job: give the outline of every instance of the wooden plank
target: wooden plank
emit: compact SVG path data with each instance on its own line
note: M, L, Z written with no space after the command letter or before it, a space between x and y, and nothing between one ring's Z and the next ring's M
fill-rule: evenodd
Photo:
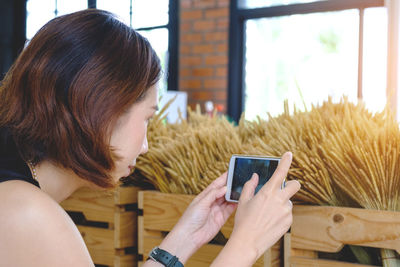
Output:
M167 232L171 230L195 196L191 195L167 194L154 191L140 191L138 197L138 205L139 209L143 209L143 217L138 219L139 227L139 235L138 239L139 247L139 254L142 254L146 258L151 249L161 243L162 238L158 232L163 231ZM198 252L193 255L188 262L189 266L209 266L222 248L220 245L213 245L207 244L201 248ZM278 242L272 249L267 251L265 255L258 260L254 266L280 266L280 249L281 243ZM221 230L225 237L229 237L232 231L234 223L234 213L228 220Z
M90 221L105 222L109 223L109 229L77 225L78 228L82 235L94 262L97 264L112 266L136 266L137 256L132 254L125 255L124 247L137 247L137 211L125 211L125 204L137 204L137 193L140 188L134 187L117 187L114 191L96 190L88 188L83 188L74 193L71 197L61 203L62 207L68 211L83 213L86 219Z
M290 267L290 263L291 249L291 235L290 233L286 233L283 238L284 238L284 247L283 263L283 267Z
M306 267L310 266L327 267L337 267L341 266L348 267L373 267L369 265L356 264L340 261L327 260L321 259L317 259L318 255L316 251L304 250L295 249L291 248L291 234L287 233L284 237L284 267Z
M264 265L266 267L280 267L281 265L281 248L283 244L282 239L280 239L280 240L264 253L264 261L263 259Z
M93 260L96 264L109 265L113 265L114 261L114 245L112 241L114 237L113 230L109 229L99 228L84 226L77 226L82 235L83 238L88 248L90 254Z
M138 201L138 193L140 189L139 187L133 186L118 186L114 193L114 203L118 205L123 205L137 203Z
M67 199L60 204L65 210L69 211L78 212L82 212L87 220L92 221L96 221L112 223L114 222L114 200L113 191L101 191L95 190L88 188L81 188L73 194Z
M131 263L136 261L136 255L130 254L125 255L124 250L122 249L115 249L114 241L114 230L110 229L98 228L94 227L82 226L77 225L78 228L82 235L86 245L87 245L90 254L94 262L94 263L103 265L116 266L137 266ZM119 265L115 265L117 261Z
M114 267L136 267L138 266L137 261L137 255L129 254L125 255L118 255L114 257Z
M143 255L144 253L144 243L143 245L144 237L144 229L143 216L138 216L137 222L138 224L138 241L137 239L138 247L138 254ZM140 200L139 201L138 203L140 203ZM138 198L140 199L140 197Z
M313 259L314 258L318 258L318 253L315 251L308 250L294 249L292 247L291 238L291 234L287 232L284 236L283 241L284 242L283 247L283 253L284 267L290 267L290 258L295 256L299 256L305 258L309 258Z
M144 225L145 229L163 231L170 231L175 225L195 196L191 195L175 194L169 194L152 191L141 191L139 194L139 209L143 209ZM234 223L234 213L228 220L226 224L221 229L221 231L226 237L231 235Z
M115 212L114 217L115 224L114 235L114 240L115 248L137 247L137 211L129 211L127 212Z
M142 255L143 255L143 260L147 260L149 254L154 247L159 246L163 239L161 236L151 236L143 235L143 241L142 239L143 244L142 251L138 253Z
M124 187L121 186L112 191L102 190L97 190L89 188L82 188L78 190L67 199L60 204L66 211L82 212L87 220L92 221L96 221L112 223L114 222L114 210L116 205L137 204L137 195L139 188L134 186Z
M144 193L148 191L139 191L138 194L138 209L143 210L143 203Z
M143 191L143 209L144 225L145 229L163 231L169 231L172 229L194 197L195 196L190 195L176 194L167 194L154 191Z
M203 246L190 258L185 266L191 267L209 266L219 253L222 250L223 246L219 245L211 244L207 244ZM143 238L143 253L139 253L143 255L143 259L146 260L152 248L159 245L163 239L162 237L148 236L144 235ZM260 257L256 263L252 266L260 267L264 267L264 257Z
M161 243L164 237L162 233L160 231L148 230L144 229L143 216L138 216L138 254L145 255L145 248L144 250L145 245L144 244L145 236L147 237L151 237L157 239ZM150 251L153 248L150 248L149 253Z
M292 248L320 251L329 252L337 252L346 244L371 247L393 249L400 253L400 212L381 211L361 209L334 207L306 206L294 206L293 211L293 223L291 229Z
M114 249L113 238L114 240L114 232L112 229L100 228L85 226L81 226L77 226L86 244L91 247L101 250L109 249L112 250Z
M290 257L290 267L376 267L376 266L357 264L353 263L349 263L338 261L327 260L319 259L312 259L300 257Z

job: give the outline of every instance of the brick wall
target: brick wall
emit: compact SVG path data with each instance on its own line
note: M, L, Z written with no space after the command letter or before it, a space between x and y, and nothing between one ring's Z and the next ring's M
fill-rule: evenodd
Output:
M210 100L224 108L222 112L226 112L228 73L228 39L229 17L229 0L180 0L180 35L179 68L179 90L188 92L188 104L193 107L199 102L204 110L204 102Z

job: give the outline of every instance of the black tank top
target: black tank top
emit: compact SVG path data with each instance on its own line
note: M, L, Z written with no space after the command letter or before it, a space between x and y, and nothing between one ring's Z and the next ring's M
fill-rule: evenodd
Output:
M21 157L19 153L15 143L9 131L4 128L0 128L0 183L5 181L14 180L20 180L28 182L40 188L40 187L37 181L33 179L31 172L29 167Z

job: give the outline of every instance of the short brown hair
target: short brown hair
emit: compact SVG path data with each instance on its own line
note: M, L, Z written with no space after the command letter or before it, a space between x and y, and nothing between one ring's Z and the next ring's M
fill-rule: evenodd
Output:
M17 59L2 82L0 89L0 126L10 130L24 160L29 160L35 163L46 160L73 171L80 177L104 188L115 186L110 174L116 158L110 147L110 132L120 115L134 103L140 100L148 88L155 84L159 79L161 71L159 59L147 40L131 28L125 25L109 12L93 9L81 11L55 18L46 24L33 38Z

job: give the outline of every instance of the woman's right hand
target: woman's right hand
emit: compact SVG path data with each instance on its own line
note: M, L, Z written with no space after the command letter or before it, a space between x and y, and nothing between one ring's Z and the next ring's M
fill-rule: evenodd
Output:
M281 187L289 169L292 159L292 153L286 152L282 157L277 169L269 181L254 195L255 189L258 183L258 175L254 174L251 179L245 185L242 191L235 217L235 222L233 231L224 251L221 252L221 263L232 257L239 253L240 259L234 262L239 266L251 265L269 248L276 243L283 234L287 232L292 222L292 204L290 199L300 188L300 183L294 180L286 182L286 187ZM215 263L219 262L218 257Z

